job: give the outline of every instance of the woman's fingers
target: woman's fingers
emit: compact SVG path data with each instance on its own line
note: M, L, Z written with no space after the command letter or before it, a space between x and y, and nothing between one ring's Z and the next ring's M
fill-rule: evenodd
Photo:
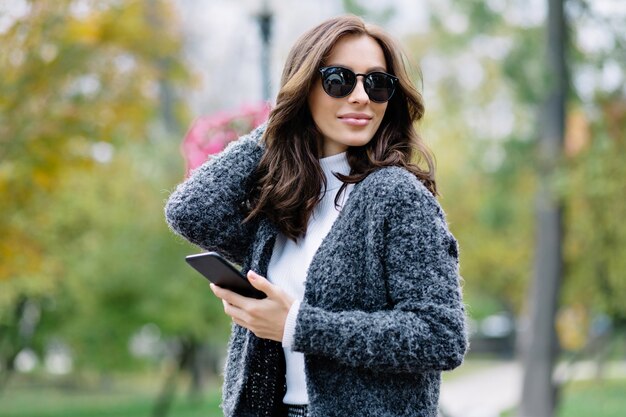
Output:
M242 296L234 292L211 283L210 285L211 289L217 297L221 298L223 303L225 313L235 319L246 323L250 321L251 315L256 309L256 304L263 300L259 300Z
M239 307L243 307L247 303L253 299L243 296L227 289L223 288L211 283L210 287L214 294L219 298L226 301L230 304Z
M250 283L257 289L265 293L268 297L272 297L274 294L275 286L268 280L264 277L260 275L252 270L248 270L247 277Z
M238 324L244 323L249 321L249 314L244 310L234 305L229 303L222 298L222 302L224 307L224 312L232 318Z
M252 271L248 271L248 278L254 287L266 293L267 299L256 299L242 296L232 291L210 284L211 289L216 296L222 299L225 313L230 316L235 323L250 330L259 337L278 341L282 340L286 318L294 299L285 292L271 283L267 279Z

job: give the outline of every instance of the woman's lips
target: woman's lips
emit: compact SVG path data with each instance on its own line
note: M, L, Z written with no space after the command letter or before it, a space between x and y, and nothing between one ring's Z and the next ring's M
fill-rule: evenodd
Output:
M370 123L371 117L366 115L356 114L346 114L348 115L338 116L339 120L344 123L351 126L365 126Z

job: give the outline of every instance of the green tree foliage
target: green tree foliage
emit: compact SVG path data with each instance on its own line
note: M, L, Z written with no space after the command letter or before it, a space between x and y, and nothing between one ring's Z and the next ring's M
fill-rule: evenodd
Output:
M47 209L61 173L67 170L87 170L94 164L93 143L107 143L116 146L129 141L145 140L147 122L154 117L157 104L159 79L166 78L174 81L185 77L183 67L173 58L165 74L157 63L165 57L176 57L180 42L173 23L167 21L171 11L164 2L154 2L150 10L144 2L88 2L85 10L74 10L69 0L55 2L25 1L26 9L0 36L3 47L0 57L0 194L3 204L0 209L1 253L0 280L2 286L0 306L5 307L13 302L19 293L46 291L60 266L47 255L38 230L49 221ZM149 22L149 13L161 16L166 24L154 25Z
M442 201L453 231L460 240L462 273L470 312L479 318L486 312L482 305L485 299L495 299L503 307L520 314L524 308L528 282L531 274L534 240L534 222L533 203L537 179L539 150L535 146L538 132L539 106L550 83L544 63L545 37L543 17L513 3L497 1L431 1L430 31L413 36L407 41L412 53L420 60L427 110L422 132L438 157L438 178L443 194ZM626 123L623 116L624 91L620 82L605 88L598 79L626 57L626 38L622 29L625 15L601 15L587 1L569 1L567 10L571 23L568 63L573 79L573 93L568 102L569 113L565 147L578 146L561 164L560 173L552 185L565 202L565 266L563 308L582 305L588 314L603 312L616 319L623 316L626 281L620 271L626 258L626 229L619 220L624 210L623 133ZM609 47L596 46L581 48L590 25L610 38ZM578 330L586 337L586 327Z
M222 304L211 293L205 279L186 266L183 256L199 251L170 233L164 223L162 208L168 192L163 185L178 182L181 177L171 178L172 173L182 174L182 160L172 153L171 142L156 141L149 148L143 144L124 145L110 163L95 167L89 176L68 175L63 178L57 191L57 200L51 213L53 227L48 232L46 246L51 248L56 259L66 267L55 297L42 299L42 327L37 341L42 350L50 341L50 337L61 337L73 350L79 366L89 365L99 369L135 368L143 362L133 359L129 348L132 338L145 324L155 325L158 330L156 351L148 352L148 359L157 360L175 354L176 346L170 346L174 351L164 352L167 342L178 343L181 338L203 341L211 338L217 342L222 341L229 330L229 323L222 310ZM167 172L161 168L169 160L179 160L178 169ZM76 197L76 190L82 190L80 198Z
M499 308L520 312L524 298L524 290L532 257L532 197L535 185L533 154L534 116L534 101L522 96L525 89L512 82L509 73L510 68L519 69L522 64L531 67L528 54L539 54L541 49L540 29L536 27L520 28L509 25L502 17L483 2L431 2L430 31L410 38L409 44L415 56L419 57L427 109L422 131L437 156L438 178L443 195L441 201L447 213L451 228L460 241L462 274L465 280L465 290L471 315L478 319ZM494 300L499 306L483 308L488 299ZM522 45L526 52L517 51Z
M585 143L584 148L571 155L566 166L561 185L568 201L567 214L567 236L565 250L567 258L567 277L569 281L566 287L565 301L571 305L584 306L588 312L601 312L613 318L620 328L626 327L626 306L623 301L626 296L626 284L624 278L624 271L626 267L626 228L622 221L626 213L626 170L623 159L626 154L626 137L623 132L626 125L626 99L617 97L603 97L598 99L599 115L583 132L577 132ZM575 117L584 118L584 113L580 112Z
M162 219L163 194L156 195L152 176L168 183L154 164L137 168L129 160L131 154L148 155L159 141L154 129L162 111L161 92L165 81L174 87L188 84L190 78L181 60L181 38L172 8L167 1L32 1L22 1L19 15L8 17L0 33L0 220L0 355L2 371L10 370L15 353L26 344L39 343L43 347L48 337L61 336L79 353L90 350L84 361L99 357L104 365L112 365L127 347L127 336L140 321L158 323L168 334L183 325L188 333L197 330L188 310L179 311L170 304L179 299L181 289L168 294L168 281L159 280L171 273L170 260L183 250L173 244ZM24 304L39 306L44 331L33 336L31 323L25 327ZM142 305L152 288L164 293ZM174 104L173 116L181 118L185 108ZM173 162L164 162L161 167L166 170ZM161 317L155 312L168 312Z
M623 273L626 260L626 227L621 220L626 212L626 173L623 161L626 150L626 92L623 81L626 76L623 65L617 64L626 61L626 34L623 30L626 13L599 13L590 0L571 3L569 11L578 24L573 26L570 56L576 94L572 97L566 144L567 159L558 185L566 200L566 237L564 250L566 259L566 281L564 299L565 305L583 309L588 316L602 312L612 318L615 327L623 331L626 326L626 306L623 301L626 294L626 281ZM603 35L594 42L589 37L589 28L602 28Z

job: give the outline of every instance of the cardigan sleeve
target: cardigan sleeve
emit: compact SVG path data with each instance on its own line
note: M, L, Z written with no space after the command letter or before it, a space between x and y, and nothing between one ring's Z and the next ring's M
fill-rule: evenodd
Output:
M253 238L252 227L249 223L242 223L245 217L242 209L247 195L248 179L258 164L263 153L263 147L259 141L266 127L262 125L251 133L229 144L223 151L206 162L192 173L190 177L176 188L169 198L165 206L165 217L170 228L176 233L206 250L219 252L233 262L240 264L248 250Z
M448 229L443 212L435 199L426 188L402 182L397 187L385 218L383 258L386 287L390 309L375 312L353 311L330 311L301 302L293 349L304 353L330 357L346 365L388 372L417 372L453 369L462 363L468 344L458 268L458 244Z

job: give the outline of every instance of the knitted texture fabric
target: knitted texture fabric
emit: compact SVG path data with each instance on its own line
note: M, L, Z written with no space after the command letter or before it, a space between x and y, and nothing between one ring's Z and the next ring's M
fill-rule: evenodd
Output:
M293 350L304 353L310 417L437 416L441 371L453 369L462 363L467 347L465 316L459 280L457 241L448 229L445 214L435 198L414 175L401 167L385 167L374 172L354 186L340 214L314 256L307 272L304 295L296 321ZM250 187L249 178L263 154L263 144L259 142L264 130L264 126L229 145L223 152L206 163L172 193L165 208L167 222L174 231L204 249L219 251L246 271L250 268L265 276L278 230L266 217L243 225L245 199ZM278 399L284 394L285 377L278 356L279 342L263 341L246 329L233 324L225 368L222 407L226 417L286 416L285 409ZM259 395L266 399L266 405L258 404Z
M288 411L287 417L308 417L308 410L307 412L308 406L306 405L297 405L295 406L289 406Z

